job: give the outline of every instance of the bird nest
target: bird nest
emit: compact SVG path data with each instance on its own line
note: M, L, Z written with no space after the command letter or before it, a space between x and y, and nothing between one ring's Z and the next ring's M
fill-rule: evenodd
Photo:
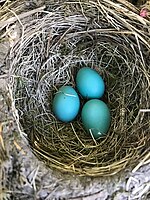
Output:
M150 82L150 45L148 28L150 24L148 20L144 19L138 15L136 8L127 2L121 1L122 3L105 0L98 1L69 1L57 3L51 1L44 11L34 14L29 20L25 19L21 21L22 33L22 37L11 50L9 60L11 75L9 86L11 88L13 100L12 102L18 112L15 112L16 120L19 116L19 129L24 132L33 153L48 166L54 169L58 169L64 172L73 172L81 175L96 176L100 175L104 176L114 174L126 167L134 165L146 154L150 145L149 129L150 121L150 116L148 110L150 106L149 96ZM102 99L110 108L111 116L111 124L108 134L98 140L93 140L91 136L87 134L83 127L79 114L75 120L69 123L64 123L56 119L52 111L52 101L57 90L64 85L69 85L76 88L75 81L76 75L80 68L87 66L94 69L103 77L106 87L105 93Z

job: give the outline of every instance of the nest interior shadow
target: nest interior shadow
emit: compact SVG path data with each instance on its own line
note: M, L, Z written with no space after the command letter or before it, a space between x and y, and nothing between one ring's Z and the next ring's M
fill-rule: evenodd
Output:
M34 15L31 21L23 20L23 32L22 37L11 50L10 55L10 64L12 76L10 82L14 102L19 115L19 125L25 133L31 148L38 158L43 161L52 168L59 169L63 171L72 172L82 175L96 176L101 175L110 175L116 173L128 165L136 164L138 160L144 156L150 144L149 129L150 122L149 113L141 112L141 109L146 109L150 107L149 96L149 66L150 62L149 57L150 48L149 39L149 34L147 28L149 21L138 17L131 9L128 15L127 7L116 2L98 1L81 1L76 3L70 2L63 2L58 5L53 2L48 6L46 11ZM78 70L85 66L91 67L96 70L104 79L106 86L105 94L103 100L109 106L111 113L111 126L107 135L101 138L95 142L86 132L83 128L79 114L73 122L69 123L64 123L57 120L53 114L52 109L52 100L59 87L63 85L70 85L76 88L75 83L75 78ZM81 99L82 104L85 101Z

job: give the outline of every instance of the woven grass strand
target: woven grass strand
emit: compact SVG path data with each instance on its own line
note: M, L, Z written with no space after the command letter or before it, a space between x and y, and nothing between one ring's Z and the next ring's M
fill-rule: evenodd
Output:
M95 176L104 176L113 175L128 166L135 165L148 151L150 144L149 130L150 124L150 116L149 112L140 112L141 109L150 109L150 103L149 99L150 91L150 71L149 67L150 61L150 45L148 28L150 24L148 20L141 18L137 13L130 10L128 5L116 1L100 0L94 1L63 1L58 4L52 1L48 3L47 10L42 12L38 15L34 15L31 21L22 20L24 31L22 38L11 50L9 59L11 75L10 86L13 97L13 101L19 114L20 126L25 133L31 148L38 158L43 161L51 168L60 170L64 172L72 172L80 175ZM78 70L84 66L88 66L98 71L104 79L106 86L106 90L103 99L110 108L112 117L110 130L107 135L95 142L85 131L82 126L80 115L74 122L64 124L56 119L52 111L52 100L59 87L63 85L70 85L75 87L75 77Z

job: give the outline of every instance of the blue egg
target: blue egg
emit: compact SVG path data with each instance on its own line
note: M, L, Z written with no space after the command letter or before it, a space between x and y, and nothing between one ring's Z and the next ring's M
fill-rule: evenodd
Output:
M69 122L73 120L74 120L77 115L79 111L80 106L80 102L79 97L75 90L70 86L62 86L56 94L53 100L53 111L56 117L60 120L64 122Z
M97 99L94 99L87 101L84 105L81 112L81 117L83 125L90 135L91 134L96 139L97 139L104 135L108 132L110 126L111 118L109 109L106 104L102 101Z
M101 98L103 96L105 89L105 85L103 80L101 76L94 70L88 67L84 67L79 70L76 77L76 82L77 88L79 92L83 97L88 99Z

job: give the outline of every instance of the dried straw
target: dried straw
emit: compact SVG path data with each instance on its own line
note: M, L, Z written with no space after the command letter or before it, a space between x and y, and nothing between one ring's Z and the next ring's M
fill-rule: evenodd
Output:
M123 169L128 165L134 165L146 155L149 149L150 143L149 131L150 123L150 112L142 112L142 108L148 111L150 107L150 68L149 70L150 58L149 21L140 17L136 8L130 9L131 5L124 1L119 2L106 0L82 1L74 1L47 2L47 8L43 11L33 15L32 20L28 21L25 19L21 21L23 28L23 33L19 42L11 49L9 60L11 76L9 85L12 96L12 104L18 112L14 112L17 120L19 116L19 129L25 132L25 135L29 142L31 148L38 158L45 162L51 168L58 169L65 172L73 172L81 175L96 176L112 175ZM71 85L75 88L75 77L78 70L84 66L88 66L98 71L105 80L106 90L103 100L107 103L110 108L112 118L110 130L107 135L95 142L85 131L82 126L80 115L71 123L63 123L57 120L53 114L52 109L52 100L59 87L63 85Z

